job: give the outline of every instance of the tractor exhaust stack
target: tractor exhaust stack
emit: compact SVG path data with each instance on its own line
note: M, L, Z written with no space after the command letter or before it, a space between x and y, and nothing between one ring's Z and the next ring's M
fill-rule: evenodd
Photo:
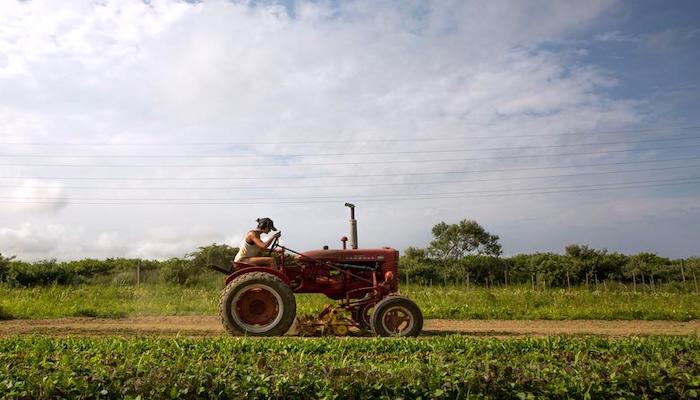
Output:
M345 206L350 208L351 216L350 215L351 235L351 249L357 249L358 247L357 226L357 222L355 218L355 205L350 203L345 203Z

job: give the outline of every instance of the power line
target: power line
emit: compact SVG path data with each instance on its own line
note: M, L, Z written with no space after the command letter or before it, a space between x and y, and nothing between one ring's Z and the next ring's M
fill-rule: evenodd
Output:
M343 145L358 143L418 142L449 141L464 140L509 139L566 136L591 135L612 135L617 134L662 132L672 130L698 129L700 125L681 125L677 126L653 127L643 129L637 128L633 129L601 130L592 131L588 130L581 131L538 134L471 136L437 136L426 138L403 138L399 139L389 138L350 140L286 141L260 142L249 141L235 142L231 141L211 142L181 142L177 143L167 142L137 143L79 142L12 142L6 141L0 143L2 145L35 146L65 146L88 147L118 147L139 146L150 147L211 146L264 145L280 145L335 144Z
M324 153L291 153L269 154L243 154L209 155L196 154L186 155L164 155L160 154L150 155L69 155L43 154L0 154L0 158L72 158L87 159L96 158L101 159L105 158L120 159L146 158L159 159L191 159L214 158L234 158L257 157L265 158L276 157L317 157L340 156L390 155L399 154L427 154L496 151L531 150L538 149L561 148L585 146L598 146L621 145L670 141L691 140L700 139L700 136L689 136L687 137L665 138L610 142L564 144L533 146L502 147L480 148L456 149L424 150L396 151L358 152Z
M634 149L612 150L584 152L541 154L467 158L438 159L416 160L367 161L349 162L340 162L269 164L174 164L167 165L159 164L57 164L53 163L13 164L0 164L0 166L21 167L64 167L119 168L215 168L264 167L286 167L313 166L368 165L398 164L413 163L434 163L464 161L475 161L530 158L553 157L559 157L606 154L615 153L623 153L677 149L700 148L700 144L689 145Z
M600 187L579 189L534 191L476 195L465 196L461 195L455 196L455 195L424 197L380 198L360 199L366 202L438 200L443 199L465 199L476 198L509 197L549 194L576 193L581 192L603 191L675 186L700 184L700 181L689 181L687 182L666 183L642 185L630 185L615 187ZM156 205L160 206L167 205L187 206L202 205L210 206L215 205L250 205L273 204L306 204L335 203L341 200L317 200L295 201L282 201L266 202L265 199L257 199L250 202L131 202L127 203L121 202L64 202L70 205L116 205L123 206L146 205ZM0 203L7 204L55 204L55 201L14 201L0 200Z
M472 194L541 191L595 187L604 187L626 185L648 184L661 183L672 183L680 181L693 181L700 180L700 176L695 177L647 180L624 182L610 183L582 184L563 186L525 188L465 191L437 192L414 193L408 194L383 194L375 196L358 196L351 194L326 195L322 196L296 196L274 197L265 197L266 200L337 199L354 198L360 200L377 197L384 198L403 197L409 195L413 197L418 197L440 195L461 195ZM259 198L259 195L254 197L210 198L117 198L73 197L73 199L80 201L98 201L102 200L107 201L225 201L254 200ZM53 200L58 198L55 196L33 196L33 199L42 200ZM0 199L18 199L18 196L0 196Z
M570 174L545 175L516 177L506 177L479 179L455 180L450 180L419 182L379 183L341 184L334 183L333 188L342 187L366 187L431 185L464 183L487 182L513 181L537 179L556 178L564 178L581 176L604 175L609 175L640 172L653 172L689 168L700 168L700 163L695 165L637 169L611 171L589 172ZM61 189L82 190L146 190L150 191L157 190L185 190L189 191L198 190L242 190L278 189L293 188L297 189L314 188L327 188L328 184L306 185L297 185L251 186L227 186L205 187L179 186L181 187L162 187L146 186L142 187L106 186L60 186ZM46 189L54 188L57 186L41 185L0 185L3 188Z
M369 174L331 175L295 175L256 177L197 177L193 178L181 177L140 177L136 178L124 177L72 177L50 176L27 177L23 176L0 176L0 179L26 179L61 180L84 180L109 181L201 181L260 180L314 179L358 178L379 177L414 176L446 175L501 172L524 171L577 168L641 164L681 161L700 160L700 157L680 157L678 158L645 160L584 164L562 165L554 166L532 167L503 168L499 169L483 169L448 171L414 172Z

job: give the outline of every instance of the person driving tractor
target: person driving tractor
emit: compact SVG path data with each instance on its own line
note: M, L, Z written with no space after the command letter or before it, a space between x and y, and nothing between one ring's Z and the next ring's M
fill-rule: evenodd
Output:
M277 264L274 257L266 256L262 256L264 250L266 250L275 240L281 236L281 232L276 233L263 242L259 236L263 233L267 234L271 231L277 231L272 220L269 218L265 217L256 219L257 224L257 228L247 232L242 242L234 261L250 264L277 268Z

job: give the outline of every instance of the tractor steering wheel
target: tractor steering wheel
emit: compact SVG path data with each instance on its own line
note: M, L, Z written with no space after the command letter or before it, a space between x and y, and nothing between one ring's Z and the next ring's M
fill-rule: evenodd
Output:
M279 245L279 236L276 236L269 248L267 256L272 256L272 254L275 248L277 248Z

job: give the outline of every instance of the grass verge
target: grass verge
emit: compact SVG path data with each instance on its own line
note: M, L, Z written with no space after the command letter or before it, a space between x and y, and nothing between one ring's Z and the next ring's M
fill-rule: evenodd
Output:
M538 290L522 287L509 287L488 289L458 286L432 287L410 285L402 287L402 293L416 301L422 309L425 318L460 319L545 319L556 320L569 319L636 320L672 320L685 321L700 318L700 297L693 293L671 292L637 292L621 290L601 291L552 289ZM172 285L113 286L103 285L83 285L79 286L53 286L29 288L11 288L0 285L0 310L15 318L45 318L79 316L120 318L126 316L151 315L213 315L217 313L218 299L221 288L213 285L209 287L188 287ZM314 313L332 301L321 295L305 295L297 295L298 313Z
M9 320L14 318L13 316L6 311L4 310L2 306L0 306L0 320Z

